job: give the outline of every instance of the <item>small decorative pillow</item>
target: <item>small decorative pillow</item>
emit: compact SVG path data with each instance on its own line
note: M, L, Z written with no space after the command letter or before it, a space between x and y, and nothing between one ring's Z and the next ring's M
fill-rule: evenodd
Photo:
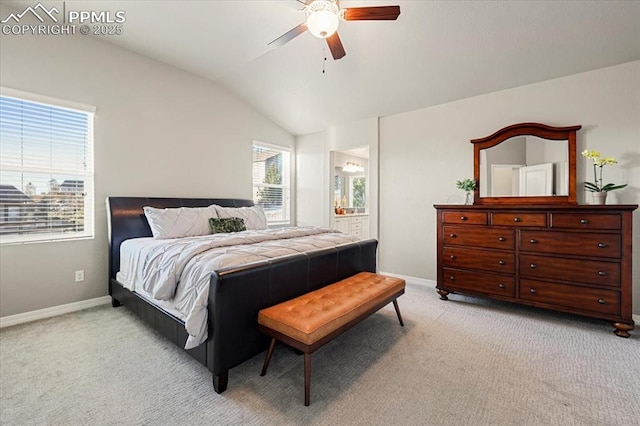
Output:
M178 238L194 236L207 235L210 233L208 219L212 217L217 217L216 208L212 205L207 207L156 208L148 206L143 208L146 217L151 229L154 238L159 239Z
M267 229L267 219L261 206L243 207L224 207L217 205L215 205L217 213L217 217L222 218L226 218L235 217L243 219L247 230L256 230Z
M246 230L245 221L241 218L232 217L234 218L209 218L209 225L211 234L222 233L238 232Z

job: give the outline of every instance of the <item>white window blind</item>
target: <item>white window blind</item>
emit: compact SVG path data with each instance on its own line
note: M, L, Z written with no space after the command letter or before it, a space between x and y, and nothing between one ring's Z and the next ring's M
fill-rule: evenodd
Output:
M11 243L94 237L93 186L93 111L68 108L63 100L56 104L34 101L37 95L7 96L4 88L0 100L0 243Z
M263 207L269 225L287 225L291 223L290 212L290 150L256 142L253 146L253 195L254 203Z

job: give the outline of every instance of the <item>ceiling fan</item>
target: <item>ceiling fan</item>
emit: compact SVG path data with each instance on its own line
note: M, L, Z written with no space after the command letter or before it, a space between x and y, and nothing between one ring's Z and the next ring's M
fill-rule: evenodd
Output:
M396 20L400 13L399 5L389 6L357 7L340 9L339 0L296 0L306 5L304 9L307 16L307 21L295 27L269 43L267 45L279 47L308 30L316 37L325 38L334 59L337 60L347 55L337 32L340 20L348 21L363 20Z

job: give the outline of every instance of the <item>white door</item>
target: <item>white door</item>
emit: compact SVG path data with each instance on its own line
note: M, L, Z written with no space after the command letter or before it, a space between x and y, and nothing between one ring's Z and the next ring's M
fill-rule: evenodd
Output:
M553 195L553 163L545 163L536 165L522 167L519 169L520 181L520 196L548 196Z

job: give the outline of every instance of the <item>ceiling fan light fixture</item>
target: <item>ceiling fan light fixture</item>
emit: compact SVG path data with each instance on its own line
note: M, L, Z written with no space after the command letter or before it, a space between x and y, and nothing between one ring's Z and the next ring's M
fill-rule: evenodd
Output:
M319 38L326 38L331 36L337 31L339 24L339 9L335 1L329 0L317 0L309 4L305 9L307 16L307 20L306 24L309 31L315 36Z

